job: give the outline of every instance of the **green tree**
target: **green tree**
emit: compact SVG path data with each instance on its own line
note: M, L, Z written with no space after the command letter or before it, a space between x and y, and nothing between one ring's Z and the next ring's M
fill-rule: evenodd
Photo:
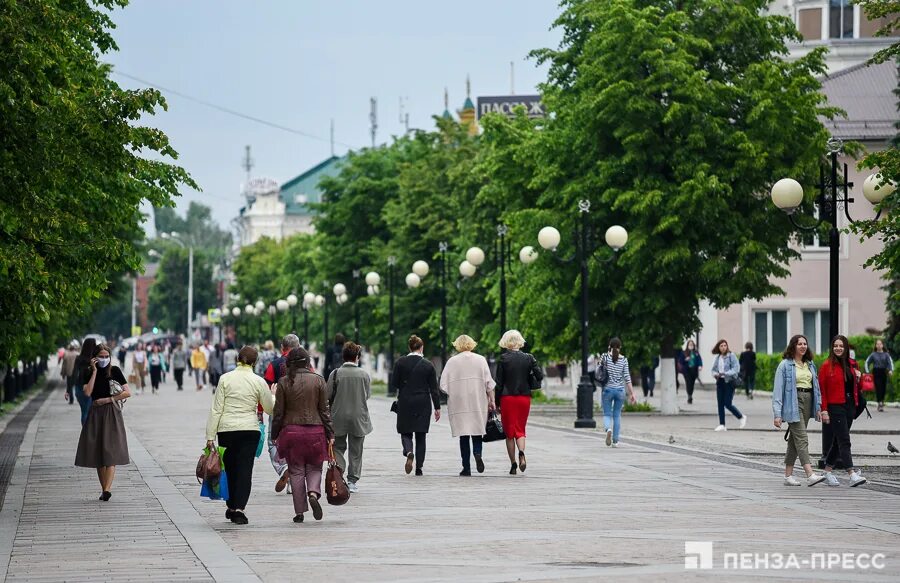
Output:
M692 0L662 3L645 0L566 0L556 25L563 32L560 48L534 51L539 62L549 64L549 80L541 88L550 115L530 157L542 162L529 182L542 193L535 209L513 213L519 222L556 222L564 233L573 233L580 198L590 201L595 241L602 242L604 228L618 223L629 229L629 242L614 264L601 264L603 252L591 257L591 349L602 349L611 335L621 336L636 364L659 352L666 358L664 385L674 385L672 345L699 327L699 299L705 298L718 308L780 292L773 279L787 275L787 262L798 255L788 245L793 230L785 215L761 199L776 176L809 176L814 171L828 134L817 117L830 114L816 77L826 71L821 49L787 63L786 39L799 39L793 23L785 17L762 15L766 0ZM514 292L524 305L523 320L549 324L535 329L536 343L553 356L573 355L576 347L578 271L543 260ZM572 250L565 237L560 252ZM558 290L547 301L548 290Z
M188 283L189 251L180 247L168 247L160 260L155 280L149 291L148 316L161 328L179 332L187 329ZM211 262L203 250L194 249L193 306L194 312L206 313L209 308L216 307L218 302L215 285L213 284Z
M0 114L0 310L7 316L0 322L0 364L44 353L69 332L68 324L103 295L105 290L124 273L139 270L142 214L138 211L143 200L161 206L169 203L182 185L196 186L185 171L162 160L178 157L163 132L139 124L138 120L166 104L157 90L124 90L109 78L110 67L100 61L101 56L117 48L109 32L113 25L109 11L126 5L125 0L76 0L62 3L6 2L0 14Z

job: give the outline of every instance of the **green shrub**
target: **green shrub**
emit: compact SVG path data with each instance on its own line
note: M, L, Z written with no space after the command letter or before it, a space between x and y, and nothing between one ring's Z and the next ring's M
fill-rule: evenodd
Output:
M571 404L573 400L559 397L548 397L543 390L537 390L531 392L532 398L532 404L551 404L558 405Z
M623 412L651 412L655 409L648 403L638 402L633 404L629 403L625 403L623 407Z

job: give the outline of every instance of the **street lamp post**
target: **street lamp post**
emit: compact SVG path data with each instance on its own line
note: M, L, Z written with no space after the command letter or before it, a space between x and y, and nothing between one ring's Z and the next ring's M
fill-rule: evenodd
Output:
M361 274L361 270L355 268L352 272L353 283L351 292L355 295L355 298L353 307L354 329L354 343L359 344L359 317L358 302L360 298L359 291L359 281Z
M239 329L239 319L242 311L240 307L236 306L231 309L231 312L235 320L235 344L238 344L238 339L237 337Z
M258 318L258 334L259 342L264 342L263 319L262 315L265 311L265 304L260 298L255 304L255 314Z
M303 298L304 330L303 346L308 350L309 348L309 308L316 304L317 295L311 292L305 291Z
M276 301L275 306L278 312L285 313L290 309L290 303L285 299L280 299Z
M291 333L296 335L297 331L296 322L296 307L299 302L298 296L294 293L292 293L287 296L286 301L290 309L291 313Z
M328 304L326 295L315 295L315 302L317 306L324 308L323 324L324 332L324 342L321 353L324 355L324 351L328 344ZM325 285L327 286L327 281Z
M174 232L169 233L163 232L159 234L161 238L175 242L183 248L187 248L189 253L188 287L187 316L187 323L186 328L188 341L191 337L191 323L193 316L193 246L188 244L181 239L181 234Z
M817 231L825 222L829 225L829 344L839 333L839 269L840 235L838 224L838 218L841 208L849 223L855 222L851 216L849 208L854 199L849 196L849 189L854 186L848 179L848 165L843 163L843 178L839 181L838 172L838 156L843 147L843 141L837 138L830 138L827 145L831 165L826 175L826 166L820 166L819 193L815 200L818 217L814 225L802 225L795 220L795 215L803 200L803 188L797 181L790 178L784 178L776 182L771 189L771 197L774 204L788 215L792 224L798 229L804 231ZM879 174L872 174L864 181L863 194L870 203L876 205L894 192L896 185L886 180ZM819 468L824 467L824 457L831 444L830 427L824 426L822 434L822 457L819 461ZM880 208L874 220L879 219L881 212Z
M252 332L251 317L254 315L255 309L254 305L248 303L244 308L243 312L245 316L245 328L246 332L245 343L250 342L252 337Z
M589 310L589 259L599 247L595 247L590 236L590 223L589 219L590 201L585 199L580 201L578 206L581 219L576 235L576 257L560 261L570 262L574 258L580 265L581 293L580 303L581 321L581 376L577 390L577 418L574 424L575 428L596 428L596 422L593 417L593 399L594 385L588 371L589 345L589 324L588 320ZM606 243L613 251L607 262L614 260L618 251L627 243L627 230L617 225L607 229L605 236ZM538 235L539 244L545 249L555 252L560 242L560 232L552 226L542 228Z

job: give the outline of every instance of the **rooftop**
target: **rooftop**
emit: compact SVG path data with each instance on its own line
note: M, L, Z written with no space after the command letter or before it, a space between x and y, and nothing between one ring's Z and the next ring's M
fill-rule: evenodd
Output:
M822 121L834 136L845 140L882 141L891 139L899 131L893 126L900 116L897 105L899 98L892 93L898 84L898 71L895 62L890 61L875 65L859 64L822 78L822 91L827 97L830 105L841 108L846 112L846 116Z

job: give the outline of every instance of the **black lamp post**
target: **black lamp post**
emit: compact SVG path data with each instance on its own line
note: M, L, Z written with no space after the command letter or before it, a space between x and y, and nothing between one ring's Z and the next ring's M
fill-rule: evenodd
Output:
M392 255L388 257L388 275L389 297L389 343L388 366L388 386L387 393L390 397L396 395L392 382L392 378L395 354L395 289L395 273L396 257Z
M580 225L576 230L576 255L566 259L557 259L564 262L578 261L580 268L581 292L581 376L577 390L577 418L574 424L575 428L596 428L596 422L593 417L593 401L594 385L588 371L589 345L589 325L588 321L589 307L589 260L600 247L592 239L589 217L590 201L586 199L579 201L578 207L581 218ZM627 243L627 231L620 226L613 226L606 230L605 241L614 252L605 262L614 261L618 251ZM556 252L561 237L559 231L552 227L544 227L538 234L539 243L542 248Z
M276 305L269 305L267 309L270 317L270 338L274 341L276 337L275 322L275 316L278 311Z
M447 243L443 241L439 243L440 265L440 269L438 273L438 283L441 301L440 331L441 343L441 357L442 367L446 364L447 356L447 305L446 282L447 277L446 254L449 247ZM409 288L417 288L421 283L421 279L425 277L429 272L429 267L428 263L422 260L414 261L411 273L407 274L406 279L406 283Z
M825 223L829 224L829 344L839 333L839 269L840 235L838 224L839 213L842 209L849 223L855 222L850 214L849 205L855 201L849 194L849 189L854 186L848 179L848 165L843 163L843 177L839 178L838 156L843 147L843 141L837 138L830 138L827 144L831 167L820 166L820 179L816 187L819 191L815 201L818 216L815 225L801 225L794 217L803 200L803 187L796 181L789 178L782 179L775 183L771 190L771 197L774 204L789 215L792 224L799 230L813 232L817 231ZM882 179L881 175L870 175L864 182L863 191L865 197L871 204L878 204L895 190L895 185ZM820 468L824 467L824 457L831 444L832 436L829 425L823 425L822 440L822 456L818 464ZM880 218L880 208L874 220Z
M258 341L263 343L264 337L263 326L263 322L265 310L265 304L261 299L256 301L254 314L258 317Z
M299 300L296 293L292 293L287 296L286 300L288 304L291 314L291 333L297 335L296 314L296 307L299 302Z

